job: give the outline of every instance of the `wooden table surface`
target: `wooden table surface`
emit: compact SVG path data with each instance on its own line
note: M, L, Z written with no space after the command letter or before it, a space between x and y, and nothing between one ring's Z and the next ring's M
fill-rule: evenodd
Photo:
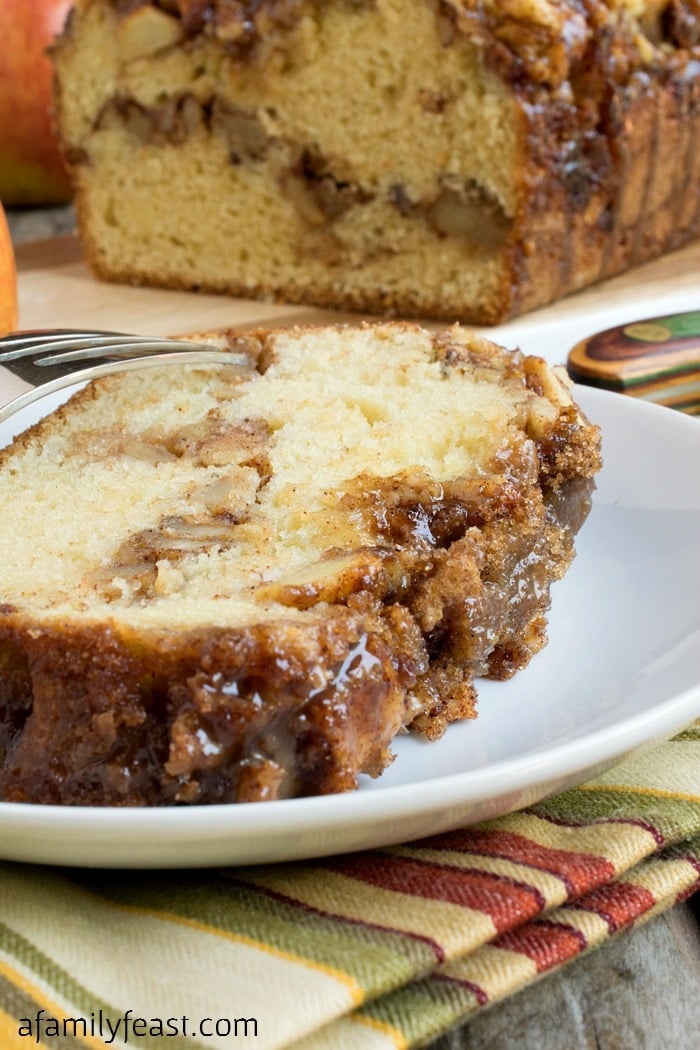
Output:
M700 1047L700 902L697 898L618 938L477 1017L458 1030L432 1044L430 1050L693 1050ZM244 325L339 318L338 314L307 308L141 288L125 288L96 281L86 268L77 240L69 234L37 241L26 238L72 228L70 213L60 209L45 215L10 214L19 270L20 324L24 327L76 325L126 329L147 334L163 334L235 324ZM700 306L700 240L657 261L532 314L495 332L506 341L509 335L528 352L535 352L541 331L556 331L564 349L573 344L572 320L603 309L614 322L617 312L649 316L645 306L652 291L657 300L661 292L665 312Z

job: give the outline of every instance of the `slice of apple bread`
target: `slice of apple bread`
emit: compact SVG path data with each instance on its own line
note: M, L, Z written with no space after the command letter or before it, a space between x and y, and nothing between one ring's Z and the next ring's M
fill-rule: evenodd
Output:
M587 514L599 455L599 433L580 413L562 379L540 359L509 352L456 326L436 333L411 324L388 323L235 333L224 336L243 364L179 366L174 380L173 366L110 376L88 386L0 454L0 563L0 794L5 800L104 805L145 805L263 800L354 789L360 773L378 775L390 759L391 740L406 727L437 738L450 721L475 716L475 676L510 677L543 646L551 583L563 575L572 557L574 536Z

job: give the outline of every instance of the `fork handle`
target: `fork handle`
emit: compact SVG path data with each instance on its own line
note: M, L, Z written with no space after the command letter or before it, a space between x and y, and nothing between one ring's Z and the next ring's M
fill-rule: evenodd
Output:
M584 339L571 350L568 359L568 373L576 381L633 395L693 414L700 414L700 310L636 320L607 329Z

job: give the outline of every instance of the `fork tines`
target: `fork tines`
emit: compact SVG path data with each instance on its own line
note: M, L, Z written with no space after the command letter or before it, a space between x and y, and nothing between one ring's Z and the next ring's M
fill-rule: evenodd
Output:
M164 350L171 352L188 352L194 350L212 350L214 344L196 341L189 341L153 336L136 336L125 333L97 331L93 332L73 330L19 332L0 338L0 363L30 356L37 365L44 366L83 360L113 354L127 357Z

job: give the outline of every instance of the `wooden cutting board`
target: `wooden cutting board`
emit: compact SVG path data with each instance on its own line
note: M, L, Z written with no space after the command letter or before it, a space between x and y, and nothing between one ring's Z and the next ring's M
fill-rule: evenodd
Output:
M86 266L78 240L72 235L20 245L16 251L19 277L20 328L79 326L126 330L144 334L163 335L228 326L284 325L290 323L347 319L351 316L318 309L201 294L111 284L97 280ZM489 332L508 344L509 336L527 343L529 335L555 325L568 325L617 308L642 319L657 309L690 309L700 304L700 239L661 258ZM536 347L524 345L523 349L536 353Z
M128 331L151 335L164 335L232 325L283 324L338 316L327 312L231 298L222 296L126 286L97 280L86 265L78 240L71 235L19 245L16 250L19 285L20 328L57 327L95 327Z

